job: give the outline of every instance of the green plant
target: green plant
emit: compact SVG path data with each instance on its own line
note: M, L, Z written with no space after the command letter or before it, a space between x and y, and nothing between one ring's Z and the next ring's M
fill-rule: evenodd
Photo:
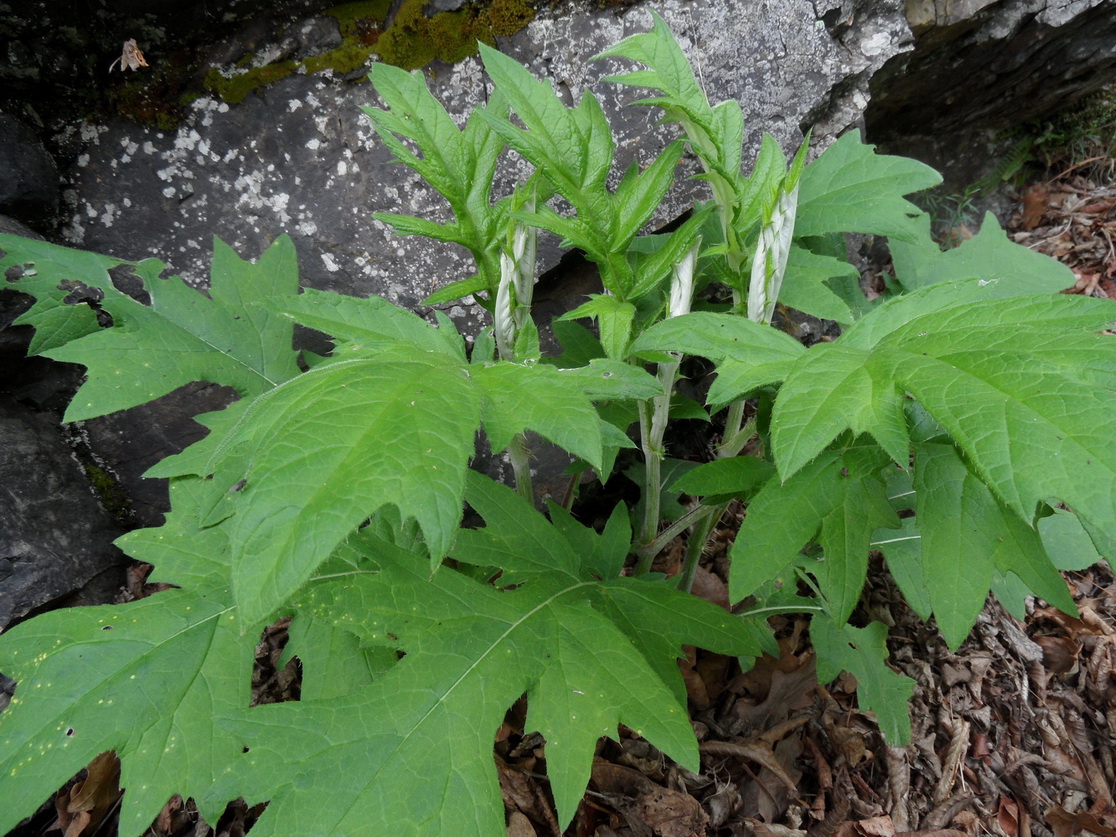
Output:
M1116 165L1116 85L1102 88L1071 104L1044 120L1028 122L1004 132L997 139L1005 144L1005 149L990 171L957 195L938 195L921 204L935 217L943 218L945 228L965 222L972 196L993 192L1006 184L1017 189L1036 179L1058 178L1074 172L1101 180L1110 177Z
M980 213L975 204L976 200L987 191L981 183L968 185L959 191L949 192L940 186L922 193L915 197L913 202L930 216L933 235L943 249L947 249L957 243L959 227L979 224ZM1000 182L997 178L995 184Z
M1097 177L1111 176L1116 155L1116 85L1109 85L1073 104L1040 125L1032 125L1032 158L1053 174L1065 171L1083 171L1087 174L1094 173Z
M255 832L494 835L505 829L491 743L507 707L527 694L527 727L546 737L546 771L562 825L570 823L587 783L596 739L625 725L692 770L700 766L676 661L684 642L749 660L776 648L763 620L772 612L810 612L821 678L855 672L861 703L895 744L910 736L905 703L914 683L886 666L886 627L849 623L877 548L912 606L958 646L991 590L1017 612L1029 591L1072 613L1073 603L1042 540L1056 535L1110 554L1116 531L1116 457L1104 433L1115 403L1116 360L1107 302L1053 293L1067 284L1064 268L1011 243L989 218L979 236L944 254L929 237L929 220L902 196L937 183L935 172L843 137L808 166L804 150L789 163L769 139L751 175L740 173L743 120L735 103L710 106L663 21L606 53L646 65L616 80L658 91L645 102L682 126L684 137L610 187L614 143L600 104L588 92L573 109L508 57L481 49L497 93L459 129L416 76L378 65L371 77L387 108L368 112L388 147L446 197L455 217L446 224L388 214L396 230L461 244L477 257L477 276L434 297L475 296L493 312L493 328L477 336L471 353L445 316L431 324L382 300L298 290L294 248L284 236L252 264L216 241L209 296L194 292L153 259L130 265L152 297L147 307L115 289L117 260L8 236L0 237L7 281L36 300L19 321L36 327L31 352L87 366L88 377L65 414L69 422L128 408L199 379L234 387L241 400L200 418L210 435L149 472L171 479L172 510L163 526L126 534L119 545L176 588L127 605L54 611L22 623L0 638L0 669L20 682L11 706L1 717L0 828L7 829L96 754L114 749L123 761L121 831L138 834L174 792L194 797L210 822L230 797L272 801ZM553 503L544 517L528 499L527 432L550 439L606 480L634 424L645 459L642 513L617 505L598 532ZM598 263L605 289L558 323L564 355L544 359L529 311L535 229L551 231ZM718 367L707 405L729 411L717 458L665 483L664 433L682 355L709 357ZM728 498L748 499L748 513L732 551L730 592L746 611L729 613L685 592L711 521ZM248 708L253 649L261 630L279 616L293 616L289 649L303 664L301 701ZM669 235L639 235L670 186L685 144L701 159L713 199ZM841 243L845 231L888 236L901 294L873 304L860 295ZM775 300L848 325L839 339L807 348L769 325ZM477 430L516 461L520 493L468 470ZM493 204L490 181L505 145L531 162L537 173L515 193ZM693 546L681 581L649 572L657 550L687 528ZM295 323L332 335L334 353L300 359L291 342ZM671 520L663 489L702 498L698 506ZM719 307L695 295L714 281L730 288L732 301ZM460 528L465 502L485 521L481 528ZM557 193L573 210L561 215L548 202ZM600 338L572 320L595 318ZM750 439L759 455L738 455Z

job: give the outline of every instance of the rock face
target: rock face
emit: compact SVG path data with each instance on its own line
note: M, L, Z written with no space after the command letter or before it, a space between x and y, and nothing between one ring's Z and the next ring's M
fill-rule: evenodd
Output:
M62 442L57 424L48 414L35 415L0 402L0 483L0 582L0 628L38 608L67 597L70 604L107 602L124 581L123 567L127 560L110 542L122 533L91 493L86 475Z
M1116 79L1116 2L1112 0L1070 0L1061 3L1044 0L969 0L959 3L942 0L909 0L907 12L914 35L913 49L889 60L871 82L872 100L864 116L870 139L890 146L923 149L920 155L942 168L961 167L956 179L964 181L977 154L972 154L974 129L995 133L1056 112Z
M37 609L64 602L68 604L98 604L111 599L124 580L125 556L110 543L125 530L107 513L93 492L93 476L105 487L108 475L90 460L83 466L58 420L80 378L77 367L54 363L42 357L26 357L31 328L9 326L29 305L30 298L0 289L0 570L0 630ZM0 216L0 232L37 238L32 230L5 216ZM5 685L0 677L0 704Z
M293 75L265 86L235 105L207 97L197 99L186 122L174 133L119 122L80 128L87 145L69 174L64 238L73 245L127 258L156 255L192 285L205 285L213 235L219 235L245 256L255 256L284 231L294 236L305 285L356 294L375 293L410 306L447 282L467 277L473 266L461 253L419 241L396 238L370 215L375 211L397 211L428 217L445 214L441 200L410 171L394 164L360 110L376 101L370 86L322 75ZM788 150L799 144L805 127L823 120L820 144L851 125L864 107L867 78L910 38L896 0L879 4L837 40L812 5L803 3L738 4L700 0L664 3L659 8L694 59L714 100L737 98L745 108L748 148L756 150L763 130L773 133ZM612 68L588 58L621 38L649 27L648 13L638 7L624 15L580 10L537 21L501 48L551 80L572 103L588 88L598 94L618 131L618 165L649 159L667 142L668 132L653 128L654 114L644 109L621 108L636 92L600 81ZM458 117L487 94L480 62L469 58L453 68L440 67L430 82L434 94ZM685 196L680 196L661 213L664 224L684 209ZM553 243L543 249L543 270L553 266L559 255ZM266 54L270 46L255 39L255 54ZM226 49L231 64L243 56Z
M8 114L0 113L0 212L29 224L43 225L51 223L57 214L59 206L59 172L57 166L36 135L29 127Z

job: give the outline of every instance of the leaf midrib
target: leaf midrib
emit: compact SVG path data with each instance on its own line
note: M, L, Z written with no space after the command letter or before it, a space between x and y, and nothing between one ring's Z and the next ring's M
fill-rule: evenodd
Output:
M359 794L354 794L351 803L338 817L337 822L342 822L360 802L364 795L378 780L380 776L405 746L436 710L443 706L455 690L492 654L504 643L508 636L518 629L539 612L561 598L583 587L594 586L599 582L587 581L578 583L558 591L541 601L534 607L509 624L507 628L499 637L492 641L484 652L476 657L465 670L437 699L385 755L377 769L373 772Z
M189 625L154 644L151 644L147 650L124 666L112 672L104 678L93 683L82 696L81 702L115 679L126 674L148 657L180 636L228 613L237 608L233 605ZM185 695L200 674L203 666L199 665L197 670L181 693L177 703L181 703L181 697ZM27 740L34 740L45 733L46 729L56 720L51 719ZM82 641L69 647L78 647L82 645L96 645L100 643L91 640ZM141 731L140 736L151 729L163 717L161 716ZM210 634L210 644L212 644L213 633ZM204 664L205 655L202 658Z
M1006 401L1041 423L1045 431L1061 438L1062 444L1074 447L1107 470L1112 478L1116 480L1116 471L1109 467L1104 457L1085 445L1077 435L1062 428L1053 422L1043 413L1036 410L1027 402L1019 399L1011 392L964 367L959 367L939 357L912 353L900 350L904 354L924 364L937 364L984 385L987 389L1000 394ZM926 404L917 392L923 376L905 374L901 370L898 376L904 380L904 384L921 403ZM1018 480L1014 478L1021 472L1012 466L1011 471L1013 478L1011 484L1018 495ZM1018 510L1023 505L1021 496L1018 505L1004 496L1005 504ZM1002 490L999 484L993 481L988 483L994 494ZM956 425L962 424L956 418L956 410L951 407L951 420ZM974 463L981 467L986 456L974 457ZM1002 423L1006 425L1008 416L1001 410ZM1008 453L1009 464L1014 464L1014 458ZM904 364L896 364L897 369L906 369ZM1017 438L1013 433L1012 440ZM951 431L950 436L956 435Z

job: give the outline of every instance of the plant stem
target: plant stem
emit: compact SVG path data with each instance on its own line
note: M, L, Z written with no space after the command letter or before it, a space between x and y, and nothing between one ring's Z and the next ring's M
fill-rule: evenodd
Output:
M718 459L730 458L738 455L745 445L755 434L756 421L754 417L740 426L745 406L744 400L732 404L726 423L726 429L723 436L721 445L717 446L716 453Z
M518 492L534 507L535 501L529 459L529 453L526 447L524 433L519 433L514 436L507 449L512 466Z
M717 458L731 458L737 454L747 440L740 441L744 422L745 400L740 400L735 402L730 406L723 435L721 444L716 451Z
M639 559L635 568L635 575L642 575L648 572L656 554L644 550L655 541L661 500L661 462L651 445L652 405L656 398L650 402L644 401L639 403L639 417L641 446L645 467L643 491L644 513L637 539Z
M636 552L639 559L636 568L636 573L647 572L655 556L675 537L687 528L715 511L716 507L699 505L686 513L663 529L651 542L639 547ZM640 571L641 565L646 568Z
M679 579L678 589L687 593L691 591L699 562L701 557L704 553L710 535L714 527L724 513L726 506L708 507L711 513L695 522L688 541L682 572Z
M641 444L645 465L644 518L637 544L646 545L656 541L661 511L661 462L665 453L663 441L668 422L671 398L680 363L680 356L673 354L674 360L659 364L657 374L661 394L639 405ZM674 266L667 311L667 318L682 316L689 312L692 303L694 275L701 239L699 235L685 256ZM637 575L648 572L657 552L645 552L641 545L636 571Z
M641 443L645 466L644 497L644 516L639 536L638 543L645 544L655 541L660 519L661 493L661 465L664 454L663 440L669 417L670 400L679 364L673 362L659 364L658 377L663 394L640 404L640 421ZM649 570L655 555L641 556L635 572L642 574Z

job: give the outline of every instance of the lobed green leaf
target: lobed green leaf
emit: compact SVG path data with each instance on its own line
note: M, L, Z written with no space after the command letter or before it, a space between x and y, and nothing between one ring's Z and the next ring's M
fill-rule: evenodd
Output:
M905 466L909 455L909 444L904 407L904 397L891 374L891 369L874 363L870 353L846 347L839 341L831 344L819 344L799 360L787 376L772 413L771 426L772 447L781 475L785 478L795 473L846 429L856 434L870 433L895 461Z
M265 303L266 308L303 325L323 332L345 343L345 350L356 353L375 347L387 347L400 342L409 343L422 350L441 353L465 361L464 343L459 334L447 323L443 328L431 328L430 324L415 314L376 296L360 298L307 288L298 296Z
M912 159L874 154L874 146L864 145L854 131L841 137L802 172L795 232L798 237L820 236L832 232L855 232L882 235L901 240L917 240L917 231L914 220L922 212L902 196L934 186L941 182L941 176L930 167Z
M915 681L892 670L886 663L888 652L886 645L887 626L877 620L862 628L858 628L824 614L817 614L811 624L811 640L818 654L818 680L828 682L836 678L843 669L856 676L858 699L863 710L874 712L882 732L890 746L906 746L912 737L908 704L914 693Z
M446 198L455 210L462 208L466 201L475 161L457 126L441 104L429 91L424 76L418 72L409 72L385 63L372 64L369 78L377 92L388 106L387 110L368 107L363 109L382 140L399 160L417 172ZM395 134L415 142L422 156L414 154Z
M569 823L583 791L598 736L615 735L618 722L640 732L679 761L697 767L696 745L680 696L685 696L675 661L684 642L705 645L725 653L757 653L772 642L757 626L658 582L619 578L604 584L524 567L521 585L503 594L444 567L432 577L424 560L362 534L349 542L376 567L312 581L300 598L299 612L330 620L371 644L397 636L409 653L363 690L343 697L264 707L228 716L223 724L243 735L250 749L228 773L223 793L273 800L257 826L264 834L377 833L486 836L503 828L503 808L491 754L491 741L507 707L524 692L529 693L529 724L547 735L547 764L562 822ZM493 486L486 521L496 539L512 538L528 517L549 526L520 496ZM337 761L361 764L359 773L337 774ZM550 541L566 538L553 529Z
M781 303L819 318L830 319L845 325L851 324L854 316L845 300L827 285L828 280L838 279L847 282L856 282L859 278L858 270L846 261L829 256L817 254L799 246L792 245L779 295ZM855 290L860 293L858 285Z
M981 480L972 474L951 445L925 444L916 449L917 524L922 536L920 556L926 588L938 626L950 647L955 649L964 641L983 608L996 571L1015 573L1035 593L1071 613L1076 611L1065 585L1046 554L1037 531L1003 507Z
M462 365L441 354L411 351L369 359L356 359L320 366L257 400L249 419L230 435L213 461L213 497L229 500L235 597L249 625L263 620L294 593L360 522L384 504L393 504L422 527L433 561L446 555L460 519L466 472L481 411L481 396Z
M0 828L8 831L102 751L115 750L122 760L121 785L128 790L121 808L121 833L139 834L147 828L173 794L193 795L207 820L216 821L226 801L210 795L214 779L241 751L239 739L212 724L214 715L234 711L248 704L255 638L241 638L237 613L220 598L183 590L174 590L124 605L58 610L18 625L0 637L0 669L19 681L18 692L0 718L0 733L6 745L1 760L5 804L0 807Z
M983 217L978 234L951 249L943 251L931 237L929 216L924 213L914 220L919 234L914 241L900 240L889 241L889 248L894 261L896 278L905 291L913 291L932 284L972 278L998 278L1017 294L1055 293L1073 285L1074 277L1069 268L1055 260L1012 242L1001 228L995 216L989 212Z
M132 266L151 298L151 306L143 304L117 289L108 271L129 264L87 254L74 257L69 249L5 235L0 241L7 254L4 261L34 265L35 275L19 279L17 288L36 297L37 303L15 322L32 324L42 332L33 347L52 359L86 365L88 377L67 409L65 420L77 421L140 405L198 380L234 387L242 396L253 397L299 374L292 344L293 325L253 304L298 293L297 261L291 239L282 235L254 264L240 259L221 240L215 240L210 294L206 297L176 278L158 279L162 264L152 259ZM111 318L112 326L89 330L97 315L82 302L67 302L75 292L79 298L100 297L95 306ZM90 311L88 315L73 316L75 304Z

